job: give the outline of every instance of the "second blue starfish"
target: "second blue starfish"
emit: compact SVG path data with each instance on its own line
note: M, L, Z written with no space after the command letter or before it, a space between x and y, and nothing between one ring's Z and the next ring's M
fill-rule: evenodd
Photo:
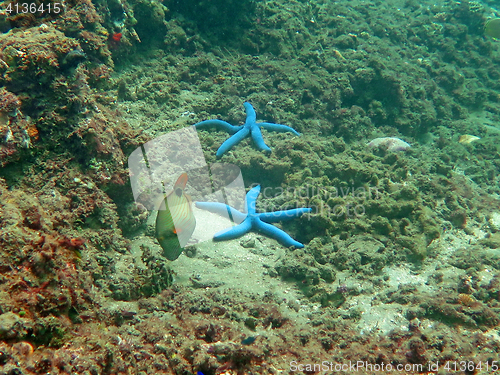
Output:
M224 121L215 119L202 121L194 125L198 129L214 126L231 134L232 136L225 141L219 148L215 157L220 158L225 153L249 135L250 135L259 149L263 151L271 152L271 150L264 142L260 128L263 128L269 131L282 132L291 132L300 137L300 133L286 125L263 122L256 123L256 113L253 107L249 102L245 102L244 105L246 111L247 117L244 125L236 126L230 124Z
M312 208L300 208L280 211L261 213L256 213L256 200L260 192L260 184L250 190L246 195L246 209L247 213L245 214L225 204L217 202L195 202L196 207L221 215L229 215L233 220L239 224L231 228L219 232L214 235L214 240L219 241L233 239L239 237L253 229L277 240L285 246L289 247L304 248L303 244L295 240L284 231L270 224L274 222L292 219L292 218L299 217L305 213L311 212Z

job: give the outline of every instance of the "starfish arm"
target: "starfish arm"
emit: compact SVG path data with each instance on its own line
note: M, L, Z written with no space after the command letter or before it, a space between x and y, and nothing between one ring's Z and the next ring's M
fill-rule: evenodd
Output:
M238 225L222 231L215 234L213 238L216 241L220 241L232 239L237 238L243 235L251 230L252 224L251 220L248 218Z
M217 202L195 202L196 207L204 210L224 216L229 215L230 219L237 223L244 221L247 215L242 213L235 209L225 204Z
M256 145L260 150L268 152L271 152L271 150L265 143L261 132L259 126L254 125L251 129L251 135Z
M291 127L286 125L277 124L264 122L259 122L261 123L257 123L257 125L269 131L280 132L289 132L293 133L298 136L302 135L301 134Z
M246 119L246 123L255 123L256 121L256 113L252 105L248 102L244 102L244 104L243 104L245 108L247 117Z
M293 246L297 248L303 248L304 246L303 244L295 240L284 231L270 224L263 222L259 220L256 220L254 225L256 230L270 237L275 239L282 244L287 247Z
M243 126L234 126L230 124L227 122L220 120L214 119L212 120L205 120L193 125L194 126L198 129L203 129L211 127L215 127L216 129L223 130L229 133L230 134L234 134L243 128Z
M255 214L256 210L256 201L260 193L261 189L260 185L258 185L251 189L250 189L246 195L246 206L248 214L251 215Z
M243 128L240 130L225 141L219 148L216 154L216 157L219 158L226 152L236 145L237 144L246 137L247 137L250 132L250 128Z
M298 209L293 209L281 211L270 212L262 213L258 214L259 218L264 221L268 223L278 222L279 221L290 220L294 218L302 216L304 213L308 213L313 210L310 208L296 208Z

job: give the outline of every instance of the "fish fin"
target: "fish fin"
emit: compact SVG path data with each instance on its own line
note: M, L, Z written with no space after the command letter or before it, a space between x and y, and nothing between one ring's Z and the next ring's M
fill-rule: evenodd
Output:
M188 176L187 173L182 173L177 180L174 186L174 191L178 188L182 189L183 191L185 188L188 180Z
M178 196L179 198L183 194L188 180L188 176L187 173L182 173L178 178L174 185L172 190L171 191L167 193L165 198L168 200L168 198L174 194Z
M161 194L161 195L154 199L154 206L158 211L167 209L166 208L166 206L165 202L167 198L167 196L163 194Z

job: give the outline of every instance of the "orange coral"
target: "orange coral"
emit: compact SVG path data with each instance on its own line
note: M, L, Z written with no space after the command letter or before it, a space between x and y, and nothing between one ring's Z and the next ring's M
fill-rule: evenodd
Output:
M478 304L477 300L474 297L468 294L462 293L460 293L458 297L458 303L459 303L464 306L468 307L472 307Z
M39 134L38 130L34 124L30 124L27 129L27 133L31 139L38 140L39 136Z

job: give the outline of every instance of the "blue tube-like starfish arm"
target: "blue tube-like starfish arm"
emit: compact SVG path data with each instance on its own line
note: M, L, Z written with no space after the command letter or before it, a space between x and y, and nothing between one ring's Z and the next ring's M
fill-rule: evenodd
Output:
M216 157L219 158L226 152L243 140L243 139L247 137L250 132L250 129L245 127L246 128L244 128L233 135L225 141L223 143L219 148L216 153Z
M232 239L240 237L251 230L252 226L252 221L248 218L241 223L241 224L219 232L214 235L213 240L220 241Z
M259 127L253 127L251 131L251 135L256 145L261 151L270 152L271 152L271 150L265 143L263 138L262 133Z
M291 127L286 125L277 124L264 122L260 122L262 123L258 123L259 126L269 131L280 132L289 132L293 133L298 136L302 135L301 134Z
M271 150L265 143L260 128L263 128L269 131L280 132L289 132L299 136L301 134L289 126L264 122L256 123L256 113L253 107L249 102L245 102L244 105L246 113L245 125L235 126L221 120L206 120L193 125L198 129L204 129L210 127L214 127L220 130L224 130L233 136L229 137L219 148L215 156L219 158L246 137L250 135L258 148L262 151L270 152Z
M244 127L243 125L237 126L232 125L227 122L220 120L214 119L212 120L205 120L198 123L194 125L197 129L202 129L214 126L216 129L223 130L229 133L230 134L234 134L236 133Z
M260 219L265 222L270 223L287 220L290 220L294 218L302 216L304 213L308 213L313 210L310 208L299 208L293 209L288 210L263 213L259 214Z
M303 249L304 245L290 237L287 233L268 223L286 220L300 216L307 212L311 212L312 208L299 208L274 212L256 213L256 201L260 193L260 185L253 188L245 196L246 215L237 210L225 204L214 202L196 202L196 207L207 210L214 213L225 215L229 213L237 222L239 218L242 222L238 225L215 234L213 239L218 241L236 238L241 236L251 230L255 230L275 239L279 242L288 247L292 246Z
M295 240L285 232L278 228L272 225L259 220L255 222L255 229L260 232L268 236L269 237L274 238L279 242L285 246L289 247L293 246L297 248L303 248L304 246L303 244Z
M246 209L249 215L254 215L256 212L256 201L260 193L261 189L260 185L257 185L248 191L246 195L245 200Z
M225 204L217 202L195 202L195 207L223 216L229 215L230 219L235 222L239 223L243 222L248 215L241 212Z
M245 124L251 124L256 122L256 112L253 107L249 102L244 102L243 104L245 108L246 114L246 120Z

